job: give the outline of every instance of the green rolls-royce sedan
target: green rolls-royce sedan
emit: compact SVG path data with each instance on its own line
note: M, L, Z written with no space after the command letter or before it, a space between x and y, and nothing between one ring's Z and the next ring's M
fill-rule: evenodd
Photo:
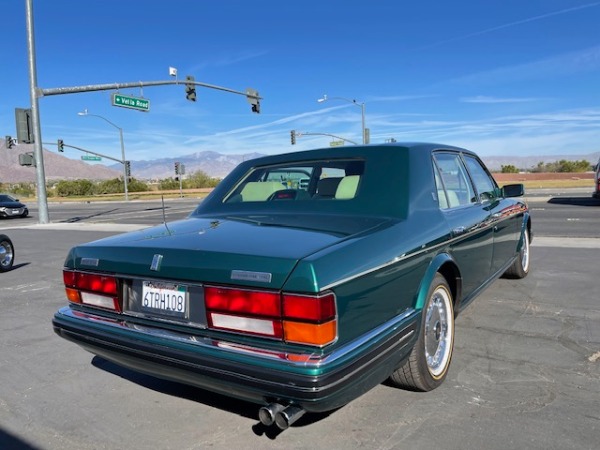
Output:
M479 158L471 151L445 145L415 143L328 148L262 157L239 164L186 219L77 246L66 256L64 282L69 305L56 312L52 322L56 333L99 356L137 371L257 403L259 421L285 429L307 412L323 412L340 407L387 379L399 387L426 392L437 387L445 379L452 359L455 316L499 276L526 277L530 263L531 220L527 205L519 198L524 192L522 184L499 187Z

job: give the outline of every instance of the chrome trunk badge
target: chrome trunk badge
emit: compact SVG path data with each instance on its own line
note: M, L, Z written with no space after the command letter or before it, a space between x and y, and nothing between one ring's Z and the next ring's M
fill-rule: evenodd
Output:
M232 270L231 275L231 280L253 281L257 282L270 283L272 279L272 274L263 272L244 271L240 270Z

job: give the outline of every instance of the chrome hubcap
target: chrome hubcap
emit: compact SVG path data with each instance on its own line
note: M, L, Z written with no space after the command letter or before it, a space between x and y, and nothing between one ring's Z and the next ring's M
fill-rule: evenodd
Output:
M13 253L12 248L7 242L3 242L1 243L0 244L0 264L4 267L9 267L13 258Z
M522 269L526 272L528 271L529 263L529 237L527 232L524 233L524 238L523 247L521 251Z
M443 287L439 287L434 293L426 312L425 323L425 353L428 369L434 378L443 374L448 364L452 349L453 319L451 313L450 295Z

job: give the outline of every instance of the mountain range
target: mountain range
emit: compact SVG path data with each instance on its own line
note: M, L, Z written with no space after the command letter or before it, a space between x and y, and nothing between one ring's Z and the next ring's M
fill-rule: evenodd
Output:
M202 151L183 156L151 160L131 161L131 173L133 177L143 180L157 180L175 177L175 161L185 165L185 175L189 175L200 170L212 177L223 178L237 165L242 161L259 157L264 155L254 153L227 155L209 151ZM122 167L119 163L108 166L101 164L90 164L81 160L71 159L60 153L53 152L43 149L45 174L47 180L76 179L104 180L122 176ZM32 182L36 180L36 168L19 165L19 154L33 152L33 144L18 144L8 149L3 139L0 143L0 183ZM513 165L522 170L529 169L536 166L540 162L548 163L563 160L586 160L595 165L600 157L600 152L580 155L501 156L481 157L490 170L499 171L503 165Z
M249 159L253 159L264 155L257 153L226 155L211 151L204 151L173 158L164 158L153 160L131 161L131 172L134 177L140 179L154 180L175 177L175 162L185 165L185 175L189 175L200 170L214 178L223 178L237 166L241 162ZM110 165L112 169L120 170L120 164Z

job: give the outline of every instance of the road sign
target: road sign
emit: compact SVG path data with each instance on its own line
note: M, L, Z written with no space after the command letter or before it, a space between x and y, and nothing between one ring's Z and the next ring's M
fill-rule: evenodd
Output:
M134 109L146 112L148 112L150 108L150 101L146 99L129 96L116 93L112 93L112 105L122 107Z
M342 146L344 145L344 141L339 140L337 141L331 141L330 144L331 147L338 146Z
M100 161L103 159L99 156L88 155L85 155L81 156L81 159L85 161Z

